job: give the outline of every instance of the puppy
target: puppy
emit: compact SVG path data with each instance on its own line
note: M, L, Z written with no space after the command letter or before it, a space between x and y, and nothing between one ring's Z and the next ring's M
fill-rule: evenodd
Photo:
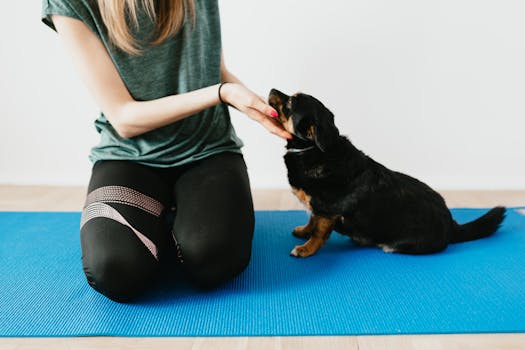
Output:
M377 246L388 252L411 254L429 254L444 250L448 244L473 240L488 236L496 231L504 218L506 209L502 207L496 207L474 221L461 225L453 220L443 198L427 185L407 175L389 169L369 157L355 147L345 136L341 136L334 122L334 115L319 101L313 97L302 93L289 96L273 88L269 95L269 104L279 112L278 120L293 137L287 144L284 158L288 173L288 179L294 193L305 205L311 213L308 224L293 229L294 236L308 239L306 243L295 247L291 252L292 256L307 257L316 253L325 243L333 230L348 236L357 244L363 246Z

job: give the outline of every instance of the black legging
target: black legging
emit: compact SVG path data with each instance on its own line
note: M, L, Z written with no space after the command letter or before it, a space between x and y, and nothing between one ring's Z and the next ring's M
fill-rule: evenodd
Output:
M249 263L254 225L253 207L247 170L242 155L226 152L179 167L169 168L155 168L128 161L99 161L93 167L86 203L82 214L81 231L82 260L85 273L89 283L94 289L115 301L126 302L141 294L158 274L162 262L177 259L190 279L199 287L214 287L242 272Z

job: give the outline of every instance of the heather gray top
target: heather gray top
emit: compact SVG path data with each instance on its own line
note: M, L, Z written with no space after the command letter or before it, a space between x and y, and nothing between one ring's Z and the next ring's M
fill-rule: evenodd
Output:
M146 46L143 55L136 56L125 53L111 45L95 0L42 0L42 21L55 30L50 14L59 14L82 20L99 37L109 53L127 88L135 100L150 100L194 90L216 84L220 82L221 38L219 13L217 0L195 0L196 20L194 27L189 19L179 33L157 46ZM93 163L99 160L119 159L130 160L155 167L167 167L179 165L204 158L217 153L228 151L239 153L243 143L236 135L231 123L228 108L224 105L220 104L182 120L129 139L120 137L102 112L95 122L96 129L100 134L100 143L92 148L89 158ZM139 11L139 30L133 33L140 42L147 43L154 32L154 24L144 11Z

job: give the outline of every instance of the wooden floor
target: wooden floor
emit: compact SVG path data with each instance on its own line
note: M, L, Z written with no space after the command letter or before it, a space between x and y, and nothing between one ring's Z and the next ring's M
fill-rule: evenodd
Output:
M233 337L211 338L132 338L110 337L46 338L0 338L0 350L52 349L56 350L77 349L187 349L193 350L202 349L232 350L241 349L280 349L284 350L315 349L347 349L351 350L380 349L406 349L443 350L466 349L487 350L502 349L506 350L525 349L525 334L459 334L455 335L376 336L348 336L338 337L330 336L308 337ZM81 211L86 191L84 187L60 187L0 185L0 211ZM525 206L525 191L441 191L449 207L488 207L497 205L516 206ZM280 210L303 209L289 190L254 190L253 194L255 210Z

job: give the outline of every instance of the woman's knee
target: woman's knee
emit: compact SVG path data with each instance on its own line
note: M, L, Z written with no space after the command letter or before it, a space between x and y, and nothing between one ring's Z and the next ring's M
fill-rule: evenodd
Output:
M221 259L207 259L206 262L201 264L187 263L186 270L190 279L196 286L207 289L216 287L232 279L237 276L245 270L249 264L250 257L242 256L233 256L229 255Z
M100 257L100 258L90 265L84 264L84 271L89 284L98 292L115 301L120 302L127 302L131 301L143 293L152 275L145 275L139 271L137 271L130 265L128 261L112 256Z
M129 232L125 232L125 228L115 227L113 223L106 223L106 230L94 230L86 225L81 232L82 250L82 261L85 274L89 284L98 292L117 302L127 302L131 301L143 293L153 280L158 269L158 264L154 257L145 249L132 240L116 239L116 237L129 236ZM107 241L113 236L113 242Z
M182 253L183 265L191 280L198 286L204 288L212 288L230 280L244 271L250 262L252 249L251 240L242 245L212 242L192 242L182 246Z

